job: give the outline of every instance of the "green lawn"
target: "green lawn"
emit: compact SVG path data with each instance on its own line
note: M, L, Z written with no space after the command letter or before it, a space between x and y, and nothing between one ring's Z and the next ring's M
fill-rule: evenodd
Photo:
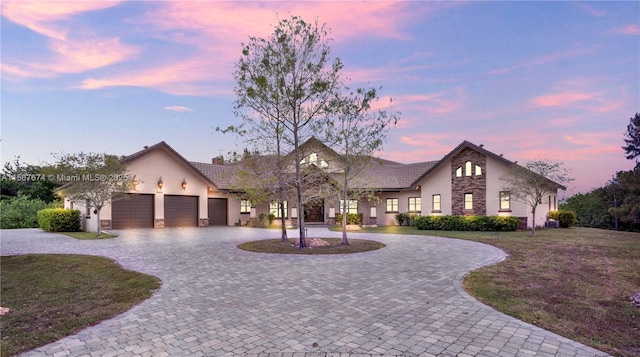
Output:
M67 235L68 236L81 240L88 240L105 239L117 237L118 236L106 233L103 233L99 234L92 232L85 232L82 231L78 232L59 232L59 234Z
M114 262L106 258L92 256L74 255L33 254L17 256L2 256L1 261L1 306L10 309L9 313L0 317L1 356L9 356L44 345L76 332L81 329L117 315L146 299L160 286L160 281L154 277L124 269Z
M331 245L320 247L313 247L302 249L294 246L298 240L293 238L283 243L281 239L273 239L253 241L238 245L238 248L249 251L265 253L290 254L303 254L307 255L330 254L345 254L356 253L379 249L386 246L382 243L369 240L353 239L349 239L349 245L341 245L342 238L321 238Z
M393 227L365 228L362 232L425 235L456 238L477 241L498 247L509 253L509 258L501 263L480 269L469 274L463 282L465 289L476 298L502 312L598 349L620 356L640 356L640 309L630 304L628 298L634 291L640 291L640 234L584 228L556 229L539 229L536 237L531 237L529 232L468 232L420 231L412 227Z

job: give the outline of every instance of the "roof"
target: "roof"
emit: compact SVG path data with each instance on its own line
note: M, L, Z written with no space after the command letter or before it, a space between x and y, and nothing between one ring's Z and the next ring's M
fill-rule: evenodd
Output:
M124 164L128 164L154 151L160 150L164 150L174 157L177 161L181 163L188 169L192 171L197 175L201 177L204 181L216 188L220 189L217 183L208 176L196 168L181 155L165 142L162 141L158 143L151 146L145 146L144 149L130 155L124 157L119 160Z
M370 187L362 187L378 189L384 191L395 191L414 188L426 177L464 150L469 148L508 165L516 165L516 163L506 159L501 155L497 155L468 141L464 141L440 160L405 164L369 156L370 161L368 166L360 173ZM198 174L206 181L221 190L233 190L236 173L244 166L242 161L233 163L217 164L188 161L163 141L121 159L124 164L134 161L154 150L164 149L174 156L186 166ZM308 150L322 149L327 151L331 155L339 155L319 140L312 138L301 145ZM265 166L270 167L272 158L268 156L259 157L259 159L268 161ZM556 183L559 188L566 189L561 185ZM331 175L340 175L338 172Z

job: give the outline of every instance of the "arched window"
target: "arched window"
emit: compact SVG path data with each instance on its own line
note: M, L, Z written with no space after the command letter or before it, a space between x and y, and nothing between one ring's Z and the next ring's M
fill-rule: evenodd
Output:
M471 176L472 174L472 165L470 161L467 161L465 164L465 176Z
M462 175L462 167L458 167L456 170L456 177L461 177Z
M481 176L482 174L482 170L481 166L477 165L475 165L475 175L477 176Z

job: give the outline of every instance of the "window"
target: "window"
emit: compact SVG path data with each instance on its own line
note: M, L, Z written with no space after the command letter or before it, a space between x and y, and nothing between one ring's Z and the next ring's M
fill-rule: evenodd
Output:
M387 198L386 201L386 211L389 212L398 212L398 198Z
M313 152L309 154L308 158L304 158L299 162L302 164L308 163L309 165L313 165L321 167L321 168L325 168L329 166L327 162L323 158L319 157L317 153Z
M456 170L456 177L461 177L462 175L462 167L458 167Z
M358 213L358 207L357 200L349 199L351 200L347 200L347 213L349 214L353 214ZM340 200L340 205L339 210L340 214L344 205L344 200Z
M86 218L90 218L91 214L91 205L90 207L91 201L88 199L86 199L85 202L85 211Z
M240 213L242 214L246 214L251 212L251 204L249 200L243 199L242 199L240 203Z
M471 193L465 193L464 196L464 210L472 210L473 208L473 194Z
M482 174L482 170L481 166L477 165L475 165L475 175L477 176L481 176Z
M409 211L412 212L420 212L421 210L421 197L410 197L409 200Z
M472 165L470 161L467 161L465 164L465 176L471 176L472 174Z
M432 210L435 211L441 211L441 195L439 194L434 194L432 197Z
M270 204L269 213L274 215L277 218L281 218L281 215L280 206L279 202L271 202ZM288 211L287 202L286 200L283 202L285 214L285 218L286 216Z
M498 194L500 194L500 210L509 210L511 209L510 204L510 192L508 191L502 191Z

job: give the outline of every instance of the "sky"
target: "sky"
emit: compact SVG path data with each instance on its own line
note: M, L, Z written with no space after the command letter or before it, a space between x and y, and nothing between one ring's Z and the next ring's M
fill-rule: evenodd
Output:
M390 132L379 157L405 163L439 160L465 140L519 163L543 159L562 162L574 178L564 197L603 186L618 171L633 169L635 162L626 159L621 148L629 120L640 110L640 1L576 2L384 1L298 1L294 2L220 1L49 1L1 1L1 108L0 151L3 164L18 157L27 164L53 163L52 153L94 152L127 155L164 140L189 161L210 162L213 157L244 149L242 139L218 132L214 129L242 123L232 114L235 101L233 71L250 36L267 38L279 20L294 15L324 24L330 29L331 53L345 64L341 74L350 87L379 87L382 102L393 98L392 110L399 113L400 121Z

